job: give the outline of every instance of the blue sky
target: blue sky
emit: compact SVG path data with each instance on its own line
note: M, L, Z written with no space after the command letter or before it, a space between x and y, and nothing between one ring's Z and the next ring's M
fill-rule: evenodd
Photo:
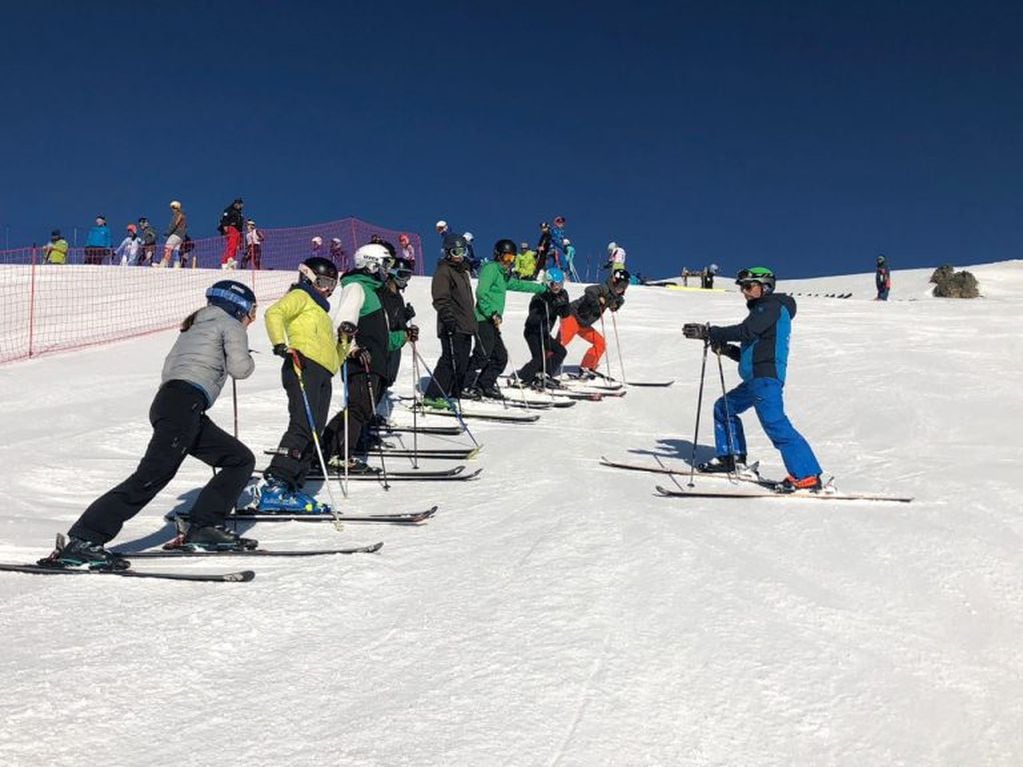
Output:
M628 248L632 269L656 277L715 261L727 272L758 263L791 277L871 270L878 251L896 268L1019 258L1023 234L1023 3L627 3L173 3L59 3L5 10L5 41L0 53L5 89L1 135L0 225L12 246L44 241L52 227L87 227L96 213L105 213L116 230L144 213L163 226L169 199L181 199L190 214L194 236L212 235L221 209L239 194L261 226L292 226L354 215L382 225L419 231L431 243L433 222L442 217L487 245L504 236L535 241L539 222L563 213L582 257L600 255L611 238Z

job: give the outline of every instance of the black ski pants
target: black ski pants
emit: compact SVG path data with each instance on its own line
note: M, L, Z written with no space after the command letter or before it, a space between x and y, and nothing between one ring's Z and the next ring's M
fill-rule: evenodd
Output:
M568 352L558 339L550 336L545 337L541 332L526 332L524 335L531 353L531 358L517 373L520 380L528 384L532 382L537 375L545 371L549 375L553 375L562 363ZM546 354L546 363L543 361Z
M324 444L330 455L344 456L346 442L350 451L354 451L364 427L369 424L374 414L374 404L379 401L383 380L379 374L367 372L356 364L348 362L348 426L346 431L344 424L344 409L336 414L327 425L324 434Z
M290 356L282 365L281 380L288 397L289 424L279 443L278 449L268 468L266 473L289 484L292 488L297 489L302 486L315 456L315 445L299 379ZM332 390L332 374L325 367L303 357L302 380L317 433L321 434L327 420Z
M96 543L105 544L117 536L123 525L149 503L174 477L186 456L190 455L219 470L203 488L190 512L192 527L203 527L223 524L227 513L234 508L240 494L250 479L255 463L254 455L244 444L217 426L205 415L206 399L202 391L186 381L172 380L162 385L151 404L149 418L154 430L145 454L134 473L126 480L94 501L69 530L69 535Z
M457 332L450 335L440 335L442 354L434 370L434 377L427 388L426 396L432 398L441 398L447 395L454 399L460 398L467 374L473 335Z
M470 364L470 370L475 371L475 375L470 375L468 384L483 390L489 389L495 386L498 378L504 371L508 361L508 354L501 335L500 329L490 320L479 322L475 349Z

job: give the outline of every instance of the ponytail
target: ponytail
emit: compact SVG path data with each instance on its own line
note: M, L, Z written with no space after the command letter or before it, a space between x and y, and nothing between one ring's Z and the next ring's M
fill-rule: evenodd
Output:
M180 326L179 331L183 333L188 331L193 325L195 321L196 317L200 310L196 310L185 318L182 322Z

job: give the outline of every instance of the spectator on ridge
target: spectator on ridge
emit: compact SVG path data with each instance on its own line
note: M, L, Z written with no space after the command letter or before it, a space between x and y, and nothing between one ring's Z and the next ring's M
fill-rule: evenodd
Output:
M139 266L144 266L152 264L155 256L157 239L157 232L145 216L138 219L138 227L140 231L141 248L138 261Z
M408 263L410 269L415 273L416 261L416 255L414 247L411 242L410 236L406 233L399 234L399 245L401 249L401 258Z
M246 223L246 230L245 241L246 245L245 252L242 263L242 269L247 268L251 261L254 269L261 270L261 252L262 244L265 239L264 233L258 229L254 220L249 219Z
M67 259L69 246L67 241L63 238L59 229L54 229L51 233L50 241L44 246L43 251L44 263L55 264L67 264Z
M347 258L347 254L343 247L341 239L337 237L332 238L329 250L329 257L338 269L339 272L344 272L348 270Z
M95 225L89 229L84 249L85 264L100 265L106 257L110 256L112 243L110 231L104 216L100 215L96 219Z
M244 203L241 198L236 198L230 205L225 208L221 216L218 228L219 233L227 238L225 248L221 260L221 269L235 269L237 265L237 253L240 247L244 218L242 214Z
M115 252L115 256L120 256L120 266L135 265L138 259L141 243L137 233L137 227L133 224L128 224L126 228L127 234L118 247Z
M172 212L171 220L168 227L162 260L153 264L163 268L170 267L172 254L179 249L187 233L187 217L183 211L181 202L174 200L169 205ZM180 267L180 262L176 262Z
M880 254L876 260L876 269L875 280L877 292L876 300L883 301L887 301L891 286L891 279L890 270L884 255Z

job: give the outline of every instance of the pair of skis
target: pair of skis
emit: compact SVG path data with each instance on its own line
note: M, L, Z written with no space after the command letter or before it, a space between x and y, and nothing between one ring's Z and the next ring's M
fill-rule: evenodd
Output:
M332 522L338 519L343 523L367 523L401 525L421 525L434 517L438 510L436 505L425 510L416 512L356 515L352 514L341 514L336 517L329 511L282 513L261 511L250 507L236 509L233 513L227 516L227 521L236 522L269 522L302 521L316 522L325 521ZM164 519L177 523L187 523L189 518L187 514L168 514Z
M745 472L737 474L704 473L695 472L701 479L706 478L730 479L734 482L751 484L751 490L696 489L682 486L672 489L657 485L655 489L658 495L662 497L728 498L754 498L807 499L841 501L890 502L907 503L912 502L913 497L878 494L842 492L827 486L821 491L799 491L792 493L779 493L772 489L778 482L760 477L755 464ZM602 456L599 462L605 466L618 469L655 473L688 478L692 470L681 468L677 469L661 465L641 464L612 460Z

